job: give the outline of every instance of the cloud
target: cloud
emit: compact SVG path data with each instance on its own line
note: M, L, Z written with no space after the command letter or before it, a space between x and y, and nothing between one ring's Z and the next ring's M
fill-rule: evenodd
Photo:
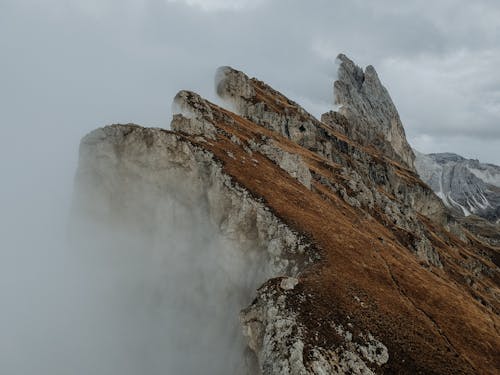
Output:
M204 11L219 11L224 10L239 11L253 7L257 7L266 0L166 0L167 2L174 3L184 3L196 9L201 9Z
M213 76L217 66L231 65L267 82L299 102L317 116L333 102L332 85L335 74L334 57L343 51L361 65L374 64L401 112L410 140L418 149L428 152L451 151L499 164L500 86L500 28L500 2L493 0L474 1L448 0L432 3L389 0L375 2L318 0L313 2L295 0L243 1L91 0L87 1L65 0L3 0L0 4L0 46L2 53L0 72L0 120L2 135L0 142L0 169L4 172L0 189L3 228L17 227L5 234L4 239L21 237L31 207L48 207L58 215L52 221L61 223L71 198L71 184L76 165L79 138L92 129L108 123L134 122L148 126L169 127L171 100L180 89L191 89L214 101ZM34 253L25 249L27 258Z
M424 152L448 151L500 165L500 27L500 3L496 0L445 0L432 2L388 0L377 1L285 0L250 1L200 0L22 0L1 0L0 5L0 102L2 106L0 113L0 169L3 175L0 190L0 219L1 293L6 296L6 314L0 315L0 326L12 327L12 319L17 318L24 338L43 338L47 328L35 318L44 301L57 303L58 292L47 289L61 287L71 295L71 285L61 285L57 277L67 266L60 261L46 265L51 256L58 255L60 238L71 201L72 181L77 161L79 140L88 131L108 123L135 122L146 126L169 127L171 100L180 89L191 89L214 101L213 77L217 66L230 65L267 82L318 115L333 104L332 82L335 76L334 57L342 51L363 66L374 64L398 107L412 145ZM19 296L36 296L33 300L21 300ZM43 311L43 316L50 321L50 311ZM25 363L23 356L11 360ZM4 338L0 345L13 344Z
M493 50L486 50L474 53L464 49L440 57L423 55L411 59L399 58L393 58L383 61L380 70L394 81L406 81L405 86L398 86L392 91L402 113L407 115L412 129L417 132L425 132L429 134L444 135L454 135L459 134L473 138L480 138L484 140L492 138L500 139L500 129L497 125L500 117L498 101L500 93L500 76L495 75L496 68L500 63L500 55Z
M315 114L332 101L332 81L335 75L333 60L339 51L346 53L361 65L374 64L399 108L410 138L423 133L438 137L459 133L469 137L487 139L498 137L499 112L498 107L499 76L494 66L498 66L500 38L496 20L500 17L500 5L493 1L444 1L429 6L415 1L401 3L390 0L374 3L319 0L311 4L296 0L242 1L153 0L133 1L104 0L87 2L51 0L48 7L34 0L21 3L10 0L4 6L0 44L7 53L4 61L2 98L13 103L5 116L9 122L16 121L16 112L25 101L40 108L40 112L29 121L47 121L55 112L54 102L61 103L57 110L61 125L77 114L80 120L72 126L83 132L106 122L133 121L147 125L168 126L170 101L179 89L192 89L215 101L212 85L214 70L221 65L232 65L264 80L299 101Z

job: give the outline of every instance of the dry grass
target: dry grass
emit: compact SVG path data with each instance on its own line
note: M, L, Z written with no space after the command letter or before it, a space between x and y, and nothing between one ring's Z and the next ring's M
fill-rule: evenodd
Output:
M306 339L306 351L316 344L336 346L340 340L331 327L331 322L344 324L351 323L361 331L370 332L389 347L390 360L384 369L385 373L438 374L495 374L500 367L500 351L498 301L483 291L488 290L498 291L499 280L485 276L476 287L467 286L466 279L471 272L463 265L465 259L488 263L488 259L481 256L477 248L487 246L475 240L472 245L465 245L438 225L423 217L421 219L428 229L433 242L445 264L443 270L424 267L406 247L400 233L383 225L365 212L348 205L328 188L315 181L312 192L260 153L249 154L243 147L250 139L259 142L263 136L273 139L283 150L301 155L312 172L333 182L342 182L339 166L279 135L218 107L213 106L218 137L214 142L199 142L196 137L185 136L193 143L212 152L222 163L225 172L237 183L265 202L275 214L291 227L307 236L321 252L322 260L304 271L296 291L296 309L310 334ZM292 110L295 104L282 97L270 98L267 90L259 90L259 98L277 110ZM423 184L414 174L393 161L399 174L410 183ZM244 145L238 145L230 140L235 135ZM376 151L368 150L376 158L385 161ZM339 139L354 143L337 133ZM480 303L478 299L488 301L487 306Z

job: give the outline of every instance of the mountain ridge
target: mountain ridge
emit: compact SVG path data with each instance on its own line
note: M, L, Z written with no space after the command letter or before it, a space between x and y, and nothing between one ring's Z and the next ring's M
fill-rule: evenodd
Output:
M468 159L453 153L434 153L426 155L416 152L416 167L421 177L436 193L442 199L446 206L453 210L456 216L468 216L472 214L482 217L494 223L500 221L500 167L493 164L482 163L474 159Z
M349 137L349 124L358 129L378 124L379 112L358 122L358 112L330 113L326 122L317 120L298 105L265 83L226 66L217 72L217 93L230 104L230 111L207 101L193 92L181 91L174 100L176 108L170 130L143 128L136 125L112 125L93 132L82 141L74 210L85 213L92 225L118 224L145 211L143 223L151 236L162 213L160 205L130 205L142 195L141 185L153 190L156 202L167 196L203 207L222 235L230 239L245 262L252 262L246 256L255 252L261 260L267 278L247 306L241 306L241 327L249 347L244 372L249 374L400 373L470 374L479 372L493 374L499 366L499 290L498 249L483 242L460 223L415 172L405 138L392 147L393 135L404 138L404 131L391 110L381 126L365 131L369 139L377 137L380 143L359 142ZM389 104L384 93L382 108Z

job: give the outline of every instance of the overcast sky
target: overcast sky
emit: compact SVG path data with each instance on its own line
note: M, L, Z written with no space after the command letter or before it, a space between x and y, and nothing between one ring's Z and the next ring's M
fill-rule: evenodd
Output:
M316 116L331 107L336 54L344 52L361 66L374 65L400 111L411 144L422 152L452 151L488 162L500 163L500 2L496 0L438 0L433 2L388 0L377 1L285 0L0 0L0 122L2 130L2 153L20 166L65 159L65 164L53 164L53 171L44 170L44 174L58 174L61 168L75 169L79 137L94 128L110 123L133 122L148 126L169 127L171 100L179 89L191 89L213 100L213 76L217 66L230 65L267 82L302 104Z
M411 145L424 152L450 151L500 165L500 0L376 0L0 0L0 302L0 363L10 362L15 375L69 373L42 370L55 366L54 358L64 358L72 349L64 349L71 328L86 330L88 322L79 306L86 303L75 288L64 237L81 137L93 129L107 124L133 122L146 126L169 127L172 99L180 89L189 89L216 101L213 86L215 69L222 65L230 65L265 81L301 104L316 116L332 108L336 55L342 51L361 66L374 65L400 111ZM76 357L93 364L84 354L77 353Z

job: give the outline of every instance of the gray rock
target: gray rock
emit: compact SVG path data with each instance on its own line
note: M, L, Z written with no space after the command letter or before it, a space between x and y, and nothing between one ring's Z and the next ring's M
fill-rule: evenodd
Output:
M101 230L103 236L112 235L110 241L119 241L111 233L127 233L132 238L145 238L162 253L172 251L169 227L176 221L194 221L196 228L192 228L193 238L197 238L197 229L201 228L202 234L193 254L170 254L170 259L199 259L188 263L164 264L166 275L189 271L193 275L190 281L204 297L189 305L195 312L215 306L218 316L204 315L193 329L200 331L200 341L211 339L218 342L211 350L227 355L226 364L220 363L217 368L227 370L232 363L245 363L243 338L236 313L251 300L255 290L268 278L283 275L289 276L283 284L285 289L293 289L299 271L317 257L313 251L309 251L309 242L274 215L265 205L224 173L222 167L212 154L194 145L180 134L158 129L148 129L133 125L113 125L96 130L84 137L80 147L80 159L76 177L73 212L74 224L85 240L92 237ZM198 134L199 125L206 129L211 128L204 117L186 118L179 114L174 117L175 126L187 133ZM206 336L203 326L218 324L217 337ZM300 347L294 350L294 368L301 364ZM220 246L208 246L207 242L214 241L214 237L220 239ZM166 276L165 283L169 283L175 288L175 281ZM251 361L243 366L253 374ZM201 350L195 341L189 345L195 350ZM196 269L197 262L204 262L204 268ZM187 219L178 212L184 212L192 219ZM210 233L210 240L202 241Z
M312 179L310 171L300 155L292 154L283 150L279 147L272 140L266 139L264 143L260 143L250 142L253 151L257 151L266 156L278 165L310 190L311 190L311 181Z
M231 125L244 128L249 122L216 107L192 92L181 91L174 100L173 132L160 129L146 129L135 125L109 126L92 132L82 140L75 195L75 209L87 217L91 225L112 224L150 238L160 247L169 240L162 236L179 206L187 208L199 226L210 225L210 235L221 239L225 246L215 246L216 256L210 256L216 267L201 274L202 279L228 278L219 286L223 294L203 289L205 300L220 308L223 314L232 314L244 306L239 318L249 350L240 352L244 374L370 374L382 372L390 357L387 346L366 329L362 329L348 316L343 326L334 313L325 317L325 326L340 340L329 344L309 339L319 332L301 320L301 309L310 295L303 291L301 270L320 259L320 253L307 235L296 232L281 219L262 201L226 174L228 163L247 158L258 164L272 165L269 160L309 189L293 183L309 194L327 191L330 198L335 193L360 213L379 221L391 231L395 241L399 241L424 263L442 267L442 260L430 240L428 227L422 215L460 235L460 228L448 221L448 211L438 197L413 173L413 154L406 141L399 116L386 90L371 67L364 72L342 55L341 71L336 86L336 100L343 105L340 111L325 115L329 125L320 122L298 105L263 83L228 67L220 68L216 76L217 91L221 97L228 100L232 109L253 122L277 133L273 134L254 125L252 129L259 137L250 137L243 131L231 135ZM490 270L473 258L464 266L477 278ZM235 333L241 340L237 325L225 324L231 320L225 315L217 322L224 325L219 334ZM205 243L201 242L193 255L207 260ZM464 162L458 157L443 156L435 160L459 163ZM204 145L216 145L223 138L225 148L204 148ZM363 309L366 305L365 295L354 299ZM366 145L375 145L380 152L374 152ZM331 171L332 178L317 171ZM298 148L289 139L304 147L294 154ZM219 160L209 150L218 154Z
M415 165L422 180L428 184L449 208L453 210L457 216L468 216L473 214L484 218L494 223L498 223L500 219L500 167L490 164L481 163L477 160L467 159L455 154L447 153L430 154L426 155L415 151L416 157Z
M340 121L335 112L330 112L322 116L322 121L345 133L350 138L364 145L373 146L387 156L414 170L414 154L406 139L404 128L396 108L387 90L382 84L373 66L368 66L364 71L341 53L337 58L340 62L337 79L334 84L334 95L335 105L340 107L338 112L347 119L348 125Z
M341 166L344 182L340 184L332 184L328 181L321 181L345 200L348 204L384 215L383 224L396 226L402 230L412 233L414 238L411 248L422 261L440 267L442 266L438 255L425 235L425 230L417 215L419 213L441 224L448 225L446 208L437 196L424 184L419 180L414 172L391 160L397 157L379 157L375 154L368 152L364 146L349 140L332 131L332 125L328 126L320 122L300 106L266 84L229 67L219 68L217 75L217 92L230 108L242 116L283 136ZM377 87L373 71L370 79L374 82L363 95L380 95L380 100L397 113L383 86ZM309 187L309 173L302 173L306 168L300 167L300 160L293 160L294 168L289 168L284 164L286 170L300 181ZM333 113L338 128L348 128L352 123L343 114ZM268 145L261 146L261 152L280 164L281 157L273 158L272 153L265 150ZM353 76L364 73L352 63ZM413 167L413 153L410 148L409 158ZM397 129L403 128L399 121ZM404 143L406 149L407 142L405 138ZM404 131L400 136L404 138Z
M372 368L379 368L389 361L389 354L386 346L369 333L360 332L354 341L353 333L334 321L330 322L331 329L343 339L343 343L337 347L329 348L316 347L311 349L311 359L307 362L303 359L304 338L308 333L307 328L300 323L295 312L289 306L296 304L295 299L304 299L306 296L293 294L297 279L271 280L259 290L258 295L252 304L241 312L240 319L250 346L257 354L259 364L263 375L285 374L290 375L316 375L345 374L368 375L374 374ZM292 280L293 288L287 286ZM351 325L350 329L356 328Z

